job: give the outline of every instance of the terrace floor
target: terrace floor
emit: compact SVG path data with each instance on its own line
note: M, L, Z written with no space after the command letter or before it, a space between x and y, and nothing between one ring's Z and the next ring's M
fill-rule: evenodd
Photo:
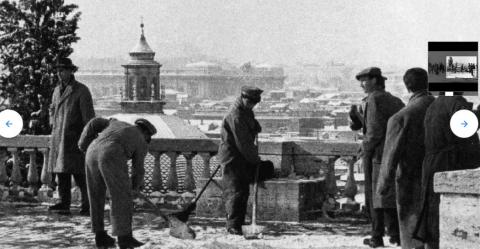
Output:
M369 226L364 218L358 217L338 217L334 220L320 220L301 223L288 223L270 222L261 224L267 226L268 231L261 240L246 240L240 236L229 235L225 232L223 220L217 219L208 219L192 218L190 224L197 234L197 238L193 240L180 240L169 236L168 231L162 219L151 213L137 212L134 216L134 233L135 237L146 244L142 247L151 249L158 248L195 248L216 249L229 248L233 249L246 248L270 249L277 248L283 249L298 248L368 248L361 243L368 234ZM0 248L94 248L94 237L90 230L90 218L76 215L78 208L72 208L73 215L68 216L49 213L45 205L22 203L0 202ZM107 229L111 229L107 218ZM386 246L389 247L388 241L385 237ZM391 244L389 248L395 248Z

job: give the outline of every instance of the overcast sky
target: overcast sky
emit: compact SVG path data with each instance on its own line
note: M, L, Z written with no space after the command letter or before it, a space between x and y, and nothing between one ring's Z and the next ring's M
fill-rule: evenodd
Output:
M225 58L235 63L250 61L274 64L321 63L333 59L347 63L384 65L391 64L406 66L425 66L427 62L427 41L478 41L480 37L480 4L477 0L465 1L439 0L424 1L418 0L394 0L390 1L354 0L349 1L335 0L312 1L278 0L223 0L67 0L79 5L82 16L78 33L81 39L75 46L74 57L126 57L128 52L138 42L140 31L140 15L144 18L146 38L150 45L157 53L157 61L163 57L186 56L199 53L221 58Z

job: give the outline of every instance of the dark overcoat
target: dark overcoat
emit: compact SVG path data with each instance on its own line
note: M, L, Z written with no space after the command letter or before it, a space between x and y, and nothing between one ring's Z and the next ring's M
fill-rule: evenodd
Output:
M85 174L84 154L79 149L77 144L83 129L87 122L95 116L91 94L88 88L84 85L72 78L71 82L65 87L65 89L62 94L60 85L55 87L52 97L52 103L50 107L50 122L52 126L52 132L50 144L50 149L48 165L49 172L60 173Z
M461 96L440 96L431 104L427 110L424 122L425 128L425 150L426 152L422 167L422 207L420 217L414 232L414 237L419 239L424 242L434 244L438 243L439 237L439 210L440 198L439 194L434 193L433 184L433 177L436 172L468 169L478 167L480 150L479 145L479 139L477 133L468 138L460 138L453 134L450 127L450 119L456 111L464 109L468 110L472 110L472 103L468 102Z
M235 160L236 161L246 162L252 165L258 165L261 161L258 152L258 148L255 141L256 137L261 131L261 127L256 119L255 119L253 111L244 107L241 98L238 98L232 106L228 114L224 118L221 131L221 141L219 146L218 157L221 163L225 165Z
M383 192L389 194L388 188L392 187L392 182L396 182L396 201L399 221L401 242L402 248L408 249L415 248L422 245L420 241L413 239L412 235L420 213L421 203L421 185L422 165L425 154L424 137L424 119L427 108L434 101L434 97L429 95L427 91L420 91L413 94L406 107L395 114L388 121L386 137L377 189L377 194L383 196Z
M373 205L373 208L396 208L395 191L394 183L389 183L393 185L390 189L389 193L383 196L376 195L376 187L381 164L388 119L394 114L404 107L403 102L398 98L383 90L376 90L370 93L365 102L363 131L365 135L362 145L363 155L363 163L365 175L365 192L367 205Z

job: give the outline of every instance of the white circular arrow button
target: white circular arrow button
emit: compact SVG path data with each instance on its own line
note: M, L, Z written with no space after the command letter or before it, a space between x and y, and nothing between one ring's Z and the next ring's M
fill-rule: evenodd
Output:
M23 126L23 122L22 118L18 112L8 109L5 110L1 112L0 113L0 136L7 138L12 138L18 135L22 130Z
M467 138L471 136L477 132L478 128L478 120L476 116L472 111L466 110L458 110L460 111L455 112L453 116L451 117L450 122L450 127L453 133L457 136L461 138Z

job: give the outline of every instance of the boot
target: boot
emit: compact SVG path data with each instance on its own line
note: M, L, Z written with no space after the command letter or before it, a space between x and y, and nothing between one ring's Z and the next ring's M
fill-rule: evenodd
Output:
M401 246L401 243L400 238L397 234L397 236L391 236L389 240L389 241L391 244L395 244L399 246Z
M231 227L227 229L227 231L229 234L236 235L243 235L242 230L238 228Z
M99 248L104 248L115 247L115 239L108 235L106 231L100 231L102 232L97 232L95 236L95 243L98 249Z
M68 214L70 213L70 209L69 205L61 202L49 207L48 210L53 212L57 212L61 214Z
M140 242L134 238L133 237L132 233L130 233L130 234L122 236L118 236L118 244L120 248L121 249L129 249L139 247L143 245L145 244L141 242Z
M79 212L79 215L82 216L88 216L88 217L90 216L90 212L89 208L83 208L83 206Z
M370 237L372 238L368 238L364 239L363 244L368 246L372 248L383 247L384 247L384 245L383 238L381 237Z

